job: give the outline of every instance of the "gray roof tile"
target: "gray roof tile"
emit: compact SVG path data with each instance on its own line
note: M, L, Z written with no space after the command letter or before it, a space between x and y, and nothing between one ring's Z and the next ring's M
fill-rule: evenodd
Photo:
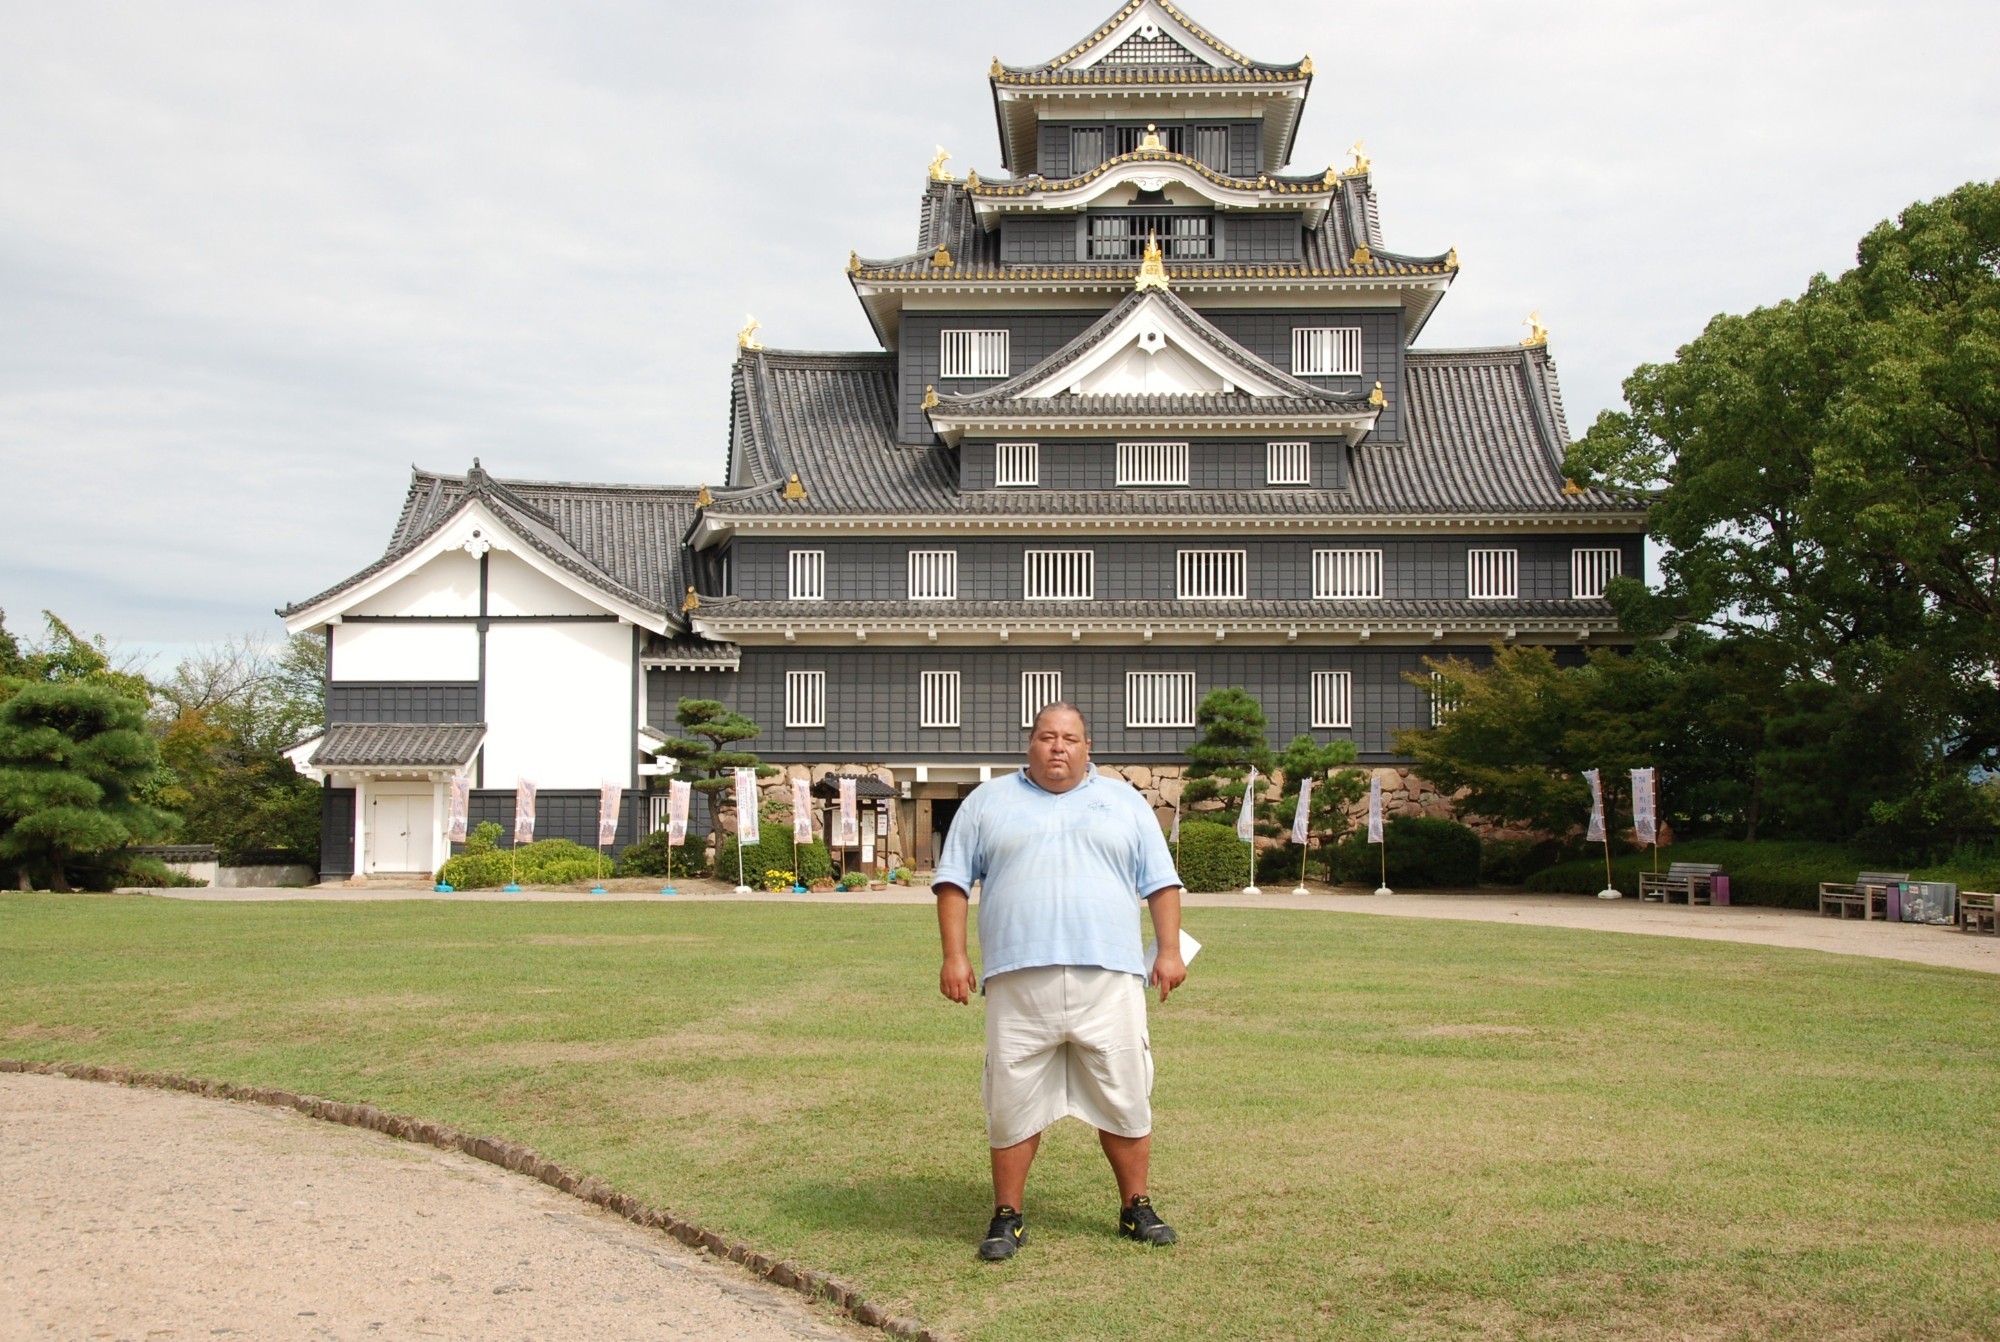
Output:
M730 619L793 620L803 623L845 622L878 619L959 623L970 620L996 623L1027 619L1065 621L1222 620L1326 620L1376 622L1476 621L1491 625L1531 620L1611 619L1616 613L1604 600L1534 601L1379 600L1365 601L1252 600L1246 601L822 601L804 602L705 597L699 616L723 623Z
M317 769L398 768L447 769L468 765L488 731L485 723L370 724L330 724L310 763Z

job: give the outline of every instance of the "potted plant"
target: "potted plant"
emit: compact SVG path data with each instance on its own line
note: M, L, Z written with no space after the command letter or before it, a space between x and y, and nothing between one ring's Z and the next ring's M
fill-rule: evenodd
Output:
M908 866L897 866L893 873L894 883L907 885L912 882L914 873Z
M838 884L839 889L850 892L865 887L868 883L866 875L859 871L851 871L842 876Z

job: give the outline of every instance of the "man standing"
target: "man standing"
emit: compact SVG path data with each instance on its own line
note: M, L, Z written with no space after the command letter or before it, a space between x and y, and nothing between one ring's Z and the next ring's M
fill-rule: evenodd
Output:
M990 1261L1011 1258L1026 1240L1023 1208L1026 1179L1044 1129L1069 1114L1097 1128L1120 1191L1119 1233L1144 1244L1167 1245L1177 1239L1147 1198L1151 1135L1150 1092L1153 1078L1143 985L1157 982L1162 1001L1187 978L1179 947L1181 884L1155 816L1134 788L1095 774L1086 723L1075 705L1058 702L1040 710L1030 731L1025 772L981 784L954 817L934 881L943 952L939 988L950 1000L966 1005L978 984L968 955L967 916L970 887L982 881L979 926L987 1004L984 1091L996 1208L979 1256ZM1150 972L1143 956L1137 909L1143 895L1160 950Z

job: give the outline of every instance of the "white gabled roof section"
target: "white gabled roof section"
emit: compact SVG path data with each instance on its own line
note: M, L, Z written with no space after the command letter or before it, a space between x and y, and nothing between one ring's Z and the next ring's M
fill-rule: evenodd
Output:
M322 600L286 613L287 632L296 634L332 622L448 552L462 549L476 557L494 549L509 553L554 582L619 619L664 634L674 627L664 615L622 600L551 560L481 499L473 494L441 525L419 543L359 581L335 590Z
M1243 63L1230 60L1209 41L1194 33L1179 17L1153 0L1146 1L1117 24L1109 34L1077 58L1065 64L1068 69L1088 69L1112 57L1128 41L1136 36L1150 41L1163 37L1197 60L1213 68L1229 68Z
M1045 379L1022 389L1022 399L1047 398L1063 395L1206 395L1240 393L1252 396L1274 396L1286 394L1277 385L1255 379L1246 369L1222 358L1212 345L1188 325L1174 305L1150 291L1088 354Z
M1320 228L1338 190L1331 172L1317 185L1287 181L1277 188L1252 182L1236 186L1183 155L1154 151L1122 156L1073 182L1044 186L1035 179L981 184L991 191L972 190L969 197L980 226L990 233L1007 214L1088 209L1104 202L1105 197L1135 187L1144 191L1159 191L1176 185L1218 207L1227 209L1299 212L1307 229Z

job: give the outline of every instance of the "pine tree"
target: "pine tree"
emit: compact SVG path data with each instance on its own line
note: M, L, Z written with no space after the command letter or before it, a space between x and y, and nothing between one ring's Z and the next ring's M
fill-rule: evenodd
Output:
M16 693L0 705L0 859L17 868L22 888L28 888L31 876L46 870L53 890L70 890L71 869L93 856L168 835L177 818L138 799L159 768L159 750L145 723L145 704L98 682L16 683Z
M1316 840L1326 860L1326 879L1334 881L1333 850L1350 825L1348 808L1368 791L1368 774L1364 769L1340 767L1353 764L1358 756L1353 741L1344 739L1322 744L1308 734L1299 734L1278 757L1278 763L1290 801L1284 804L1294 808L1302 779L1311 778L1315 786L1309 803L1307 845L1310 849Z
M762 730L753 720L713 700L681 699L675 719L684 735L666 741L658 751L677 760L677 776L690 782L694 790L708 798L711 838L718 852L721 844L723 800L734 785L734 770L752 767L759 778L775 775L779 770L763 764L753 752L732 748L735 743L754 739Z
M1239 687L1210 690L1197 708L1196 724L1202 735L1186 749L1191 763L1181 798L1189 806L1213 800L1224 802L1223 817L1232 824L1243 797L1249 769L1255 767L1261 780L1269 778L1274 766L1266 735L1266 720L1258 699ZM1275 803L1264 800L1254 807L1260 832L1276 834Z

